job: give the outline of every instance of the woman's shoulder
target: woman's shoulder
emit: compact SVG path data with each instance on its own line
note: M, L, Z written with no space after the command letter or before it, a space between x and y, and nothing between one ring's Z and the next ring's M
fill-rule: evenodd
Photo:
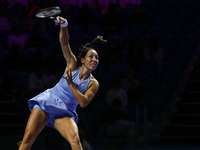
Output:
M90 84L93 84L99 87L99 83L97 79L93 76L91 78Z
M99 82L98 81L92 74L91 79L91 81L95 82Z

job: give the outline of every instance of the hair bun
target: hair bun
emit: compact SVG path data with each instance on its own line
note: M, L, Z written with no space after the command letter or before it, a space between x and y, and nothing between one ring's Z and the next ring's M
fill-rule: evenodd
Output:
M105 39L104 41L103 36L97 36L91 43L91 44L96 43L104 43L108 41L106 40Z

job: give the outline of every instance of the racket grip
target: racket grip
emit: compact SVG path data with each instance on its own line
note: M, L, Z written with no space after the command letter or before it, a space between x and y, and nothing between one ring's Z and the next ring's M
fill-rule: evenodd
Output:
M57 24L58 23L60 22L58 18L54 18L54 20Z

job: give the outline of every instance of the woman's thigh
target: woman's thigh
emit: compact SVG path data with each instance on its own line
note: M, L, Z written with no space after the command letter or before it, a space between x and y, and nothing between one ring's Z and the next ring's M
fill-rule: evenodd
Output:
M48 117L46 113L41 110L37 108L33 108L33 109L29 117L26 127L25 132L25 136L36 138L36 137L41 131L45 126L48 120Z
M26 127L23 139L19 149L22 150L26 149L30 149L31 147L31 146L35 140L38 135L44 127L46 125L48 118L47 114L38 108L33 108L33 109L29 117Z
M69 117L62 117L64 118L59 118L54 121L54 126L56 130L58 130L59 133L69 142L71 146L74 145L82 145L80 144L79 133L78 128L76 123L75 123L74 119L73 119Z

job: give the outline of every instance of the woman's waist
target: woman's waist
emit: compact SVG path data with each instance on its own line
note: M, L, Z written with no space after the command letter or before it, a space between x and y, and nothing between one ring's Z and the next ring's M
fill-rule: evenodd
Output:
M58 89L55 87L51 89L52 93L55 98L59 98L60 99L65 103L66 107L68 107L70 109L76 109L76 108L78 104L78 103L73 95L74 94L69 93L64 91L64 89L59 89L61 88Z

